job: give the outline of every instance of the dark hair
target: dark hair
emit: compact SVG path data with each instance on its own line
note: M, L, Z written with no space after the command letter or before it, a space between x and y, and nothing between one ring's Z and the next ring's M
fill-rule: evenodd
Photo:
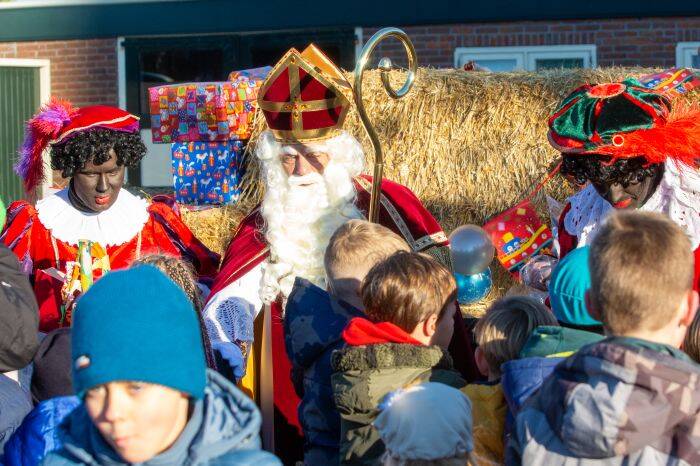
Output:
M639 182L646 178L654 176L664 164L651 164L642 156L625 159L619 159L612 163L610 156L595 154L578 155L572 154L562 154L563 160L561 171L562 175L566 175L572 177L576 183L582 185L589 181L602 184L609 183L618 183L624 186Z
M117 164L133 168L146 155L146 148L138 132L130 133L106 129L99 128L80 132L61 143L51 147L51 167L56 170L61 170L63 178L70 178L90 161L96 165L100 165L108 160L110 149L114 149L117 157Z

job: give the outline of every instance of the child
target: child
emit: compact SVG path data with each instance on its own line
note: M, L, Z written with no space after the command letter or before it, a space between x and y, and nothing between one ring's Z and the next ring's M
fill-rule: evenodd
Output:
M518 357L502 365L501 385L509 410L509 420L518 413L523 404L542 384L559 362L587 344L599 341L603 338L601 324L590 316L585 305L585 295L590 287L590 274L588 265L589 247L585 246L572 251L558 263L553 272L549 284L549 299L554 315L561 326L542 326L534 329L519 353ZM509 433L511 424L505 429Z
M600 342L585 346L556 367L537 393L530 398L517 417L515 431L508 445L507 464L641 464L700 464L700 417L700 368L678 349L697 310L698 294L693 289L694 260L689 239L676 224L660 214L636 212L614 213L598 231L590 249L591 288L587 295L587 307L592 317L602 322L608 337Z
M334 353L332 359L334 372L332 381L336 406L341 415L340 464L377 464L384 452L384 445L372 424L378 413L378 405L387 393L400 388L430 380L447 384L454 387L461 387L466 383L453 368L452 360L446 350L453 333L454 315L458 311L456 301L456 283L451 272L432 258L419 254L400 251L372 267L362 283L361 291L362 301L367 318L357 317L351 320L342 335L347 347Z
M277 459L259 450L260 414L254 404L222 376L206 369L200 326L191 304L181 289L153 266L143 265L126 270L112 272L101 279L78 300L73 322L72 340L73 386L82 402L62 423L64 445L60 450L49 453L42 465L70 465L183 464L214 465L233 464L278 465Z
M458 390L440 383L428 382L391 393L382 404L381 411L374 423L386 450L383 460L384 466L464 466L468 464L476 465L470 458L470 453L473 448L471 406L468 398Z
M475 326L475 335L478 346L475 355L476 363L483 375L487 377L488 383L469 384L462 390L471 400L474 418L474 458L477 464L499 464L503 462L504 452L503 436L508 409L500 381L502 364L517 358L520 351L534 329L542 325L556 325L556 321L550 310L533 298L521 296L510 296L494 302Z
M409 251L409 246L401 237L381 225L359 220L351 220L343 225L332 235L325 253L324 262L330 294L303 279L298 279L288 300L284 320L287 350L292 364L296 388L301 397L299 416L304 432L305 444L304 462L306 466L324 466L338 463L338 443L340 435L340 417L334 404L331 382L331 353L345 345L340 335L351 318L365 315L359 310L363 307L359 296L361 283L372 266L398 251Z
M57 427L65 417L69 415L78 403L73 390L71 378L71 328L60 328L49 333L42 342L33 361L34 369L31 388L34 401L38 404L24 420L19 428L6 445L7 455L6 462L8 466L32 466L40 463L46 454L61 447L62 443ZM200 294L191 265L179 258L162 254L149 254L135 261L132 266L147 264L154 266L163 272L177 285L183 290L192 304L201 326L201 303ZM215 369L206 331L202 331L203 342L208 367Z
M552 273L549 285L549 303L554 314L561 326L602 334L602 326L600 322L592 318L588 312L585 302L585 294L590 287L591 281L588 263L590 247L584 246L573 250L558 262Z
M146 264L151 265L159 269L184 291L188 298L192 303L202 331L202 337L207 366L212 369L217 370L217 367L208 334L206 331L202 315L203 302L200 289L197 283L196 274L193 266L188 262L177 257L164 254L148 254L134 261L133 266Z

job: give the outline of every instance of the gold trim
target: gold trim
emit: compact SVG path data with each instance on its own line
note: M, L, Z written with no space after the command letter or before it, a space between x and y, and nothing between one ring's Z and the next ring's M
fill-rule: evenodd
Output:
M415 246L415 241L408 227L396 209L388 198L382 193L380 195L380 204L384 207L403 236L413 251L418 251ZM355 177L358 183L366 192L370 193L371 185L368 181L361 177Z
M442 231L433 234L427 235L416 240L415 243L417 250L422 250L430 246L437 245L447 241L447 235Z
M336 98L309 101L279 102L261 101L259 105L262 110L273 112L290 112L298 108L303 112L306 111L314 111L331 109L343 105L345 99L342 97L334 97Z
M449 239L443 231L439 231L435 233L424 236L418 239L414 239L407 225L391 201L381 192L380 199L380 203L387 211L397 227L411 247L414 252L420 252L431 246L440 246L440 243L445 242ZM356 177L355 180L366 192L370 192L371 184L365 179L361 177Z
M111 124L120 122L132 118L136 120L137 122L141 119L138 117L130 114L126 115L126 116L111 120L98 122L82 127L74 128L64 133L58 138L50 141L49 144L58 144L71 134L77 131L82 131L87 130L96 126Z
M274 136L279 142L306 142L328 138L336 135L343 126L352 98L352 88L338 67L312 43L301 53L294 48L290 49L273 68L259 91L258 105L264 112L278 112L291 113L291 130L277 130L271 129ZM336 95L331 99L307 101L301 100L299 68L300 68ZM342 107L335 125L325 128L303 130L303 113L311 111L327 110L336 107ZM288 72L290 97L288 102L271 102L264 99L269 89L279 78L286 69Z
M341 130L335 127L330 127L328 128L323 128L311 130L294 131L292 130L278 130L272 129L270 130L277 141L281 143L304 143L328 139L340 134Z

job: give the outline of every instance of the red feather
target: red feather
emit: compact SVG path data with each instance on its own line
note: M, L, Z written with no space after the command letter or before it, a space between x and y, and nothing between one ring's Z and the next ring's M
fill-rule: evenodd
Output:
M700 166L700 108L696 105L690 105L677 101L666 122L650 129L637 130L629 133L620 133L613 138L619 144L596 148L596 153L609 155L614 159L643 156L651 163L663 163L667 158L696 169Z

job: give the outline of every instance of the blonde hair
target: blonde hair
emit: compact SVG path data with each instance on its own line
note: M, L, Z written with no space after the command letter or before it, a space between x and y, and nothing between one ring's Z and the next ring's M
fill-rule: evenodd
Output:
M501 375L500 368L503 363L512 360L517 359L518 355L533 331L539 326L558 326L557 320L548 308L533 298L522 296L512 296L503 298L493 303L484 316L479 319L474 330L476 341L484 355L492 375Z
M450 303L455 302L457 289L454 277L446 267L431 257L418 253L399 251L378 263L369 271L362 284L361 293L365 313L373 320L391 322L407 332L412 332L418 324L434 314L441 318Z
M637 330L659 330L674 317L682 298L692 287L694 260L690 241L679 226L662 214L646 212L621 212L611 215L601 227L590 247L589 265L591 276L590 302L600 314L601 320L608 331L618 335Z
M358 295L361 282L372 267L392 254L398 251L410 251L408 244L398 235L384 226L363 220L350 220L338 228L331 237L324 254L324 266L330 292L340 298L346 297L351 294Z

